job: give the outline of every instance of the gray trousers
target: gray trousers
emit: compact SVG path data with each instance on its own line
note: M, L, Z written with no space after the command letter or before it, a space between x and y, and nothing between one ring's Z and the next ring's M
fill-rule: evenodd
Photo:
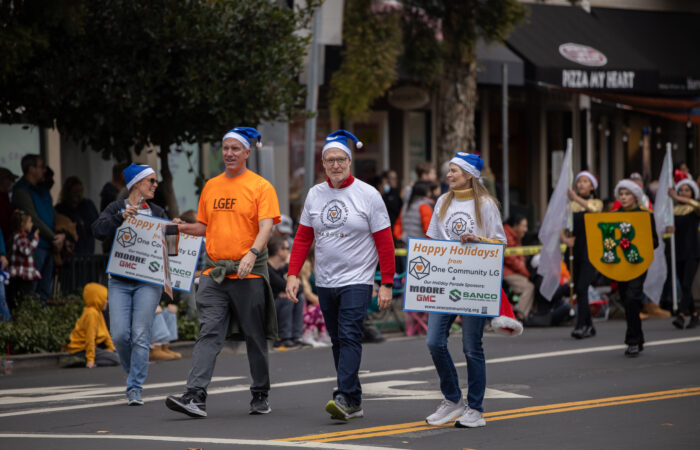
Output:
M208 276L201 276L196 295L196 301L200 330L193 352L192 366L188 376L187 388L205 392L212 378L217 356L221 350L228 332L231 317L235 316L245 337L247 353L252 380L251 391L267 393L270 388L269 373L268 348L265 333L265 283L263 279L226 279L219 285Z

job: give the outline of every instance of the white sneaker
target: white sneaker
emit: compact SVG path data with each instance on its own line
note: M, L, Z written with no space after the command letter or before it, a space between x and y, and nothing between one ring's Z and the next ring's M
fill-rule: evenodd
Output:
M462 399L458 403L454 403L444 398L435 412L426 418L426 422L430 425L443 425L465 413L466 407Z
M300 339L300 342L306 345L310 346L314 348L323 347L325 347L325 345L319 342L315 339L314 340L314 335L313 330L309 329L304 332Z
M479 411L468 408L467 407L467 411L455 422L455 427L462 428L469 428L484 427L486 423L482 415Z
M331 339L326 329L325 331L320 332L318 336L317 341L326 346L330 346L332 343Z

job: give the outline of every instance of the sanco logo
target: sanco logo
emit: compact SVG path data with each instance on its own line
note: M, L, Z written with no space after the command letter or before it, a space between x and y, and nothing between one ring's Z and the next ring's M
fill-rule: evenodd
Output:
M450 291L449 295L449 299L454 302L455 302L459 301L462 297L462 292L456 289L454 289Z
M424 278L430 274L430 263L420 255L409 262L409 274L415 278L420 280L420 279Z
M148 267L150 271L154 273L160 270L160 264L156 261L151 261Z

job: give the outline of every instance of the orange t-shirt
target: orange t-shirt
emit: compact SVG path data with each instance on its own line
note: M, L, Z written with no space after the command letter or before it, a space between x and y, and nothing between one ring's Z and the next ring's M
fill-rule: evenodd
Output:
M275 189L266 179L247 169L243 174L228 179L225 173L208 180L201 194L198 209L197 220L207 225L206 234L206 249L209 257L214 261L225 259L240 260L251 248L259 231L259 221L272 217L274 225L280 222L280 213L278 200ZM237 274L229 274L227 278L237 278ZM255 275L249 275L248 278L260 278ZM203 273L209 273L210 268Z

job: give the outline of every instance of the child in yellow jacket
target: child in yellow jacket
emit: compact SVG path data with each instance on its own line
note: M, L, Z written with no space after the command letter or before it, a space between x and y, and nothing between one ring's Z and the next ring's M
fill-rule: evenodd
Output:
M97 283L88 283L83 289L83 297L86 304L80 317L70 335L70 341L66 349L73 357L81 358L81 363L88 368L93 368L99 366L117 366L120 362L106 325L102 311L106 308L108 293L107 287Z

